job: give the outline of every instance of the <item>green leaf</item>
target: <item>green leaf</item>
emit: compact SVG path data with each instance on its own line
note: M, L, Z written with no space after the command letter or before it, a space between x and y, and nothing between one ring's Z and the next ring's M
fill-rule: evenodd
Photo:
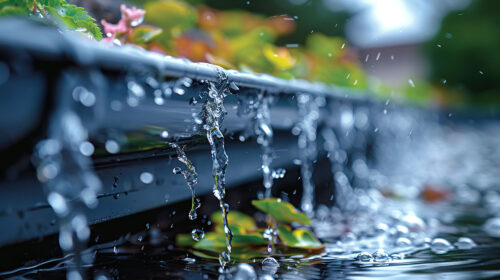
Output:
M280 240L284 242L287 246L295 248L306 249L311 249L315 250L324 248L325 244L320 242L314 235L314 234L307 229L297 229L292 231L291 227L287 225L280 225L278 228L279 232L279 236Z
M197 242L193 239L191 234L177 234L176 237L176 242L177 246L188 247L194 246L193 245Z
M257 258L263 257L265 253L262 249L258 249L246 247L240 247L238 248L233 248L233 249L230 255L231 256L231 260L238 261L246 261L251 260ZM220 252L203 251L193 250L192 253L196 256L203 258L218 260Z
M232 230L234 225L239 228L237 230L243 233L249 231L256 229L256 224L253 218L241 212L237 211L230 211L227 218L230 229ZM211 214L210 219L215 226L223 225L222 215L219 210Z
M53 1L55 2L48 1L47 5L42 5L43 9L49 12L52 17L60 22L70 29L85 29L85 31L97 40L102 40L102 34L99 28L95 23L95 20L91 17L88 14L83 8L78 6L64 3L64 4L59 3L62 1Z
M26 0L1 0L0 3L0 16L22 15L28 15L31 13L32 1Z
M296 222L301 224L308 225L312 224L308 216L303 213L297 210L292 204L279 200L275 198L266 198L268 199L254 200L253 199L252 203L255 207L263 212L272 216L276 221L288 223Z
M226 249L226 241L224 233L209 232L205 234L205 237L201 240L193 245L194 249L210 251L215 252L220 252ZM264 245L268 242L263 238L261 234L257 233L239 235L241 234L234 234L232 241L233 248L244 247L255 245Z
M135 27L133 33L130 38L130 41L135 44L140 44L147 43L156 38L162 33L162 29L157 27L146 25L140 25L142 26Z

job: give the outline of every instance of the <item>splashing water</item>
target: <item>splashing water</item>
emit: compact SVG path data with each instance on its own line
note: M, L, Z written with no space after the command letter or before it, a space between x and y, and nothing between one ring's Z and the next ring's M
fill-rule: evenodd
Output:
M223 103L224 98L229 90L227 75L224 71L217 68L220 80L217 84L213 83L208 83L208 91L207 98L202 110L203 122L203 129L205 130L206 136L211 148L211 154L213 167L212 172L214 183L213 192L215 197L219 200L219 204L223 220L227 251L220 253L219 260L223 269L230 260L230 255L232 248L232 239L233 235L228 225L227 218L229 210L229 205L224 202L225 194L225 176L228 163L228 157L225 150L224 143L224 136L220 129L220 125L224 119L225 109Z
M86 153L82 146L92 145L87 140L87 133L79 117L73 111L67 111L58 113L52 120L49 132L49 138L38 143L36 147L35 157L38 180L43 184L47 197L48 202L58 218L60 231L59 236L59 243L62 250L69 256L73 256L67 264L67 279L85 279L85 274L83 268L91 263L92 258L82 253L90 235L90 231L85 212L87 208L94 208L98 205L96 194L101 188L101 182L91 169L90 153Z
M295 128L298 130L298 146L301 163L301 176L303 187L303 192L301 204L301 209L306 213L310 215L313 213L314 195L315 186L313 180L313 162L316 158L317 154L316 143L316 131L319 115L319 107L315 98L307 94L301 94L297 96L298 112L301 120Z
M197 217L197 212L196 214L197 209L201 207L201 204L199 198L196 198L194 187L197 183L198 177L195 167L192 163L187 157L184 151L185 150L175 143L170 143L169 145L176 150L177 155L177 159L186 166L186 170L182 170L179 168L174 168L174 174L182 174L191 192L192 203L190 212L188 216L190 220L195 220Z

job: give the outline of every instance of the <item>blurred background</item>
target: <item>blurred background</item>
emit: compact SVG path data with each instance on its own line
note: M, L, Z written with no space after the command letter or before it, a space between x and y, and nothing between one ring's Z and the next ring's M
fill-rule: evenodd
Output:
M493 0L386 0L382 1L368 0L287 0L252 1L248 0L193 0L187 1L165 0L130 1L130 4L146 8L146 22L162 27L162 52L185 57L195 61L204 61L256 72L265 72L287 78L294 77L316 80L352 88L370 88L384 97L403 95L405 99L418 104L474 108L484 113L494 114L500 101L500 92L498 82L500 74L499 35L500 20L497 14L500 9L500 2ZM118 7L123 1L84 1L78 0L73 2L86 8L97 19L103 18L110 22L118 22L120 15ZM273 49L284 61L269 61L280 66L266 65L266 43L271 43L279 49ZM254 38L257 29L263 44L259 44L259 36ZM304 70L303 63L309 64L309 70ZM255 57L261 50L264 57ZM306 51L307 60L301 57ZM311 52L315 54L315 58L311 59ZM227 39L221 43L220 37Z

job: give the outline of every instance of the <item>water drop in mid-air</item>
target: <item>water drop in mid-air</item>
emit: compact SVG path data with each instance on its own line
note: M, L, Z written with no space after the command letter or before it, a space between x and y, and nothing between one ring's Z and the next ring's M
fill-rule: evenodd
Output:
M193 240L198 241L199 241L204 238L205 234L203 230L199 229L193 229L191 233Z

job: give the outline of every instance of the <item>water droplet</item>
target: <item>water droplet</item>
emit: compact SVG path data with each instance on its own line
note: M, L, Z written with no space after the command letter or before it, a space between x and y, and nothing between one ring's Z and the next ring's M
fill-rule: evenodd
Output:
M229 88L230 92L234 94L235 93L239 91L239 87L235 84L237 83L232 82L229 84Z
M78 101L83 105L86 107L90 107L94 105L96 102L96 96L91 92L86 89L86 88L79 86L74 89L72 95L74 99Z
M497 237L500 238L500 217L494 217L489 219L488 219L483 226L483 230L489 235L493 237Z
M373 257L370 253L366 252L360 252L362 253L358 254L357 259L358 261L365 262L369 262L373 261Z
M145 184L151 184L153 182L154 178L153 174L152 174L149 172L142 172L140 175L140 181Z
M128 89L130 93L134 96L138 98L142 98L145 96L145 92L144 90L137 82L133 81L129 81L127 84Z
M237 266L237 270L235 274L233 279L238 280L252 280L257 278L256 272L252 266L246 263L242 263Z
M187 258L182 259L187 262L192 263L196 262L197 261L193 258L185 257Z
M60 194L56 192L50 192L47 198L48 202L54 211L60 216L64 216L69 213L69 209L65 198Z
M120 146L117 141L110 139L105 142L105 149L108 153L115 154L119 152L120 150Z
M464 250L468 250L473 248L477 246L475 242L471 239L467 237L461 237L453 244L459 249Z
M405 237L399 237L396 241L396 246L401 247L410 247L412 245L412 241L409 239Z
M431 244L431 249L434 253L439 254L444 254L450 251L453 247L446 239L440 238L434 238Z
M164 130L163 130L160 135L162 138L168 138L169 136L169 135L168 131Z
M164 103L164 99L162 97L158 97L158 96L154 98L154 100L155 104L159 105L163 105Z
M410 86L414 88L415 86L415 84L412 79L408 79L408 84L409 82Z
M142 23L144 20L144 15L143 15L139 17L130 22L130 25L133 27L135 27L141 24L142 24Z
M183 78L181 82L184 87L188 88L192 86L192 82L193 82L191 78L186 77L184 78Z
M387 253L382 249L377 249L372 255L375 262L387 262L389 261L389 257Z
M276 259L272 257L266 257L266 258L262 260L261 264L262 266L262 270L267 272L271 274L275 274L280 265Z
M175 87L173 90L173 92L179 95L184 95L185 91L185 90L179 87Z
M182 174L182 169L179 167L174 167L172 171L174 175L175 174Z
M80 145L79 148L80 152L84 155L86 156L90 156L94 153L95 149L92 143L91 143L87 141L83 141Z
M273 170L272 173L272 177L275 179L280 179L284 178L285 174L286 174L286 170L282 168L278 168L280 169Z
M395 253L390 255L391 259L396 260L403 260L405 257L406 256L402 253Z

